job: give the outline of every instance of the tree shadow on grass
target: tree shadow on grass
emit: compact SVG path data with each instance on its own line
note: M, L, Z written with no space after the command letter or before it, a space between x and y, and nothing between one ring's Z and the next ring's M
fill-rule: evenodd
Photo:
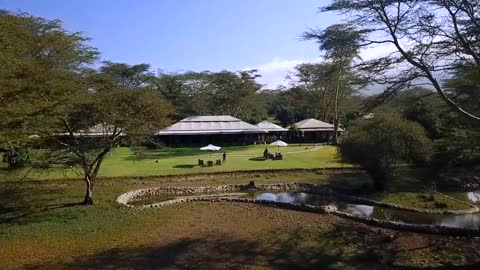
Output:
M180 168L187 169L191 169L199 165L189 164L180 164L178 165L172 166L172 168Z
M220 236L212 236L201 238L184 238L169 243L165 245L153 246L143 246L123 249L117 248L104 251L91 256L78 257L69 262L50 265L31 265L26 267L26 269L163 269L168 268L193 269L239 269L246 265L253 265L257 254L256 251L258 247L257 243L253 241L238 239L238 238L222 235Z
M40 193L45 192L45 197L39 196L27 188L12 187L14 188L5 188L0 190L0 224L9 226L24 225L52 220L63 220L75 218L75 215L69 211L62 211L71 208L81 205L81 202L63 203L52 203L53 200L49 200L47 197L52 194L61 194L57 188L40 189L36 192Z
M270 269L324 269L337 263L342 258L340 253L329 253L330 246L326 245L319 248L310 250L303 247L300 239L293 233L284 238L273 237L265 246L261 241L243 239L226 235L197 238L186 238L171 242L165 245L121 249L117 248L104 251L92 256L78 257L69 262L46 265L28 265L26 269L42 270L47 269L168 269L172 268L179 269L243 269L247 267L262 267Z
M268 160L263 157L253 157L255 158L251 158L248 160L253 161L264 161Z
M347 269L367 266L371 269L385 269L388 262L384 257L390 258L392 253L390 249L376 235L371 241L366 239L366 233L362 230L357 231L349 227L342 227L326 233L322 232L312 233L301 228L296 229L283 227L255 238L241 238L237 236L224 234L220 235L208 235L198 238L183 238L164 245L152 246L142 246L131 248L119 248L111 249L89 256L80 256L68 262L46 265L31 265L25 268L30 269L163 269L167 268L192 269L243 269L249 266L273 269ZM351 253L352 243L356 245L355 252Z
M339 222L332 230L313 230L300 227L295 228L282 226L255 238L250 237L246 238L229 234L209 234L196 237L181 238L162 245L139 246L128 248L114 248L102 251L96 254L85 256L79 256L68 261L49 264L29 265L24 268L37 270L50 269L200 269L243 269L248 267L274 269L416 269L408 267L398 266L394 264L395 257L400 251L396 248L394 243L397 236L394 232L374 229L362 225L358 226L348 222ZM427 269L450 269L442 266L437 268L424 268ZM465 269L473 269L470 264ZM455 269L464 269L459 267Z

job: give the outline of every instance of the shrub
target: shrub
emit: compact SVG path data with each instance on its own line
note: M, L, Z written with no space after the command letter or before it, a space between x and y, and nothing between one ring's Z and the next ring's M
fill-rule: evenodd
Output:
M9 151L4 153L3 156L2 161L7 164L9 169L16 169L23 168L26 164L28 161L30 157L30 153L29 149L23 148L14 148Z
M415 164L422 164L430 159L433 151L432 143L428 138L424 129L418 124L407 120L395 114L376 115L374 118L366 120L359 120L353 128L344 136L340 142L338 150L340 156L344 161L359 165L364 168L371 177L376 190L384 190L385 184L388 178L392 176L399 165L408 163Z

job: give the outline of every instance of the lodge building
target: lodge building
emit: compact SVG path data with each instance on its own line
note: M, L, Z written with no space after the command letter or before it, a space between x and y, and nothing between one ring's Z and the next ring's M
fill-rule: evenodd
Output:
M267 121L263 121L255 125L250 124L232 116L224 115L219 116L194 116L188 117L168 127L161 130L154 134L155 140L170 147L189 146L196 146L212 144L225 146L232 145L241 145L269 143L276 140L284 140L291 143L322 143L329 142L333 139L334 125L314 119L307 119L291 125L288 129ZM338 131L344 132L343 128Z

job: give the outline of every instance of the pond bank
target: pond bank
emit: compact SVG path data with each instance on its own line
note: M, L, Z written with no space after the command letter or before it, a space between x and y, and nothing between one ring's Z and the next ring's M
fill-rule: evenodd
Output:
M431 214L441 214L445 215L456 214L470 214L480 212L479 208L473 205L470 209L464 210L440 210L418 209L345 195L337 193L322 185L318 185L302 183L282 184L268 184L256 185L252 182L248 185L227 185L200 187L165 187L141 189L125 193L121 195L117 198L117 202L131 208L147 208L162 207L173 204L197 201L222 202L238 202L259 204L293 210L326 214L333 214L340 217L361 222L369 225L397 230L455 236L474 237L480 236L480 230L468 228L457 228L438 225L418 224L412 224L383 220L355 215L340 211L334 204L318 206L288 203L269 200L250 198L245 198L238 194L223 194L226 192L233 192L257 190L293 190L335 198L342 201L353 202L360 202L364 204L420 213ZM130 205L129 202L140 196L147 196L166 195L164 194L189 195L161 202L139 206Z

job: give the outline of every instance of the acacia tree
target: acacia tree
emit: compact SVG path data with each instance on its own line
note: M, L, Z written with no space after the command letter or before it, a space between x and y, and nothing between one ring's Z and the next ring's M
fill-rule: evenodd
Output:
M441 81L451 75L450 71L460 64L472 64L476 69L480 69L480 1L452 0L417 0L413 1L395 0L334 0L331 4L322 7L321 11L335 11L348 16L348 24L356 26L363 35L360 47L367 47L389 45L393 49L392 53L366 61L360 67L362 71L366 72L370 82L380 83L386 86L382 99L391 97L403 89L415 84L427 82L449 106L462 115L472 120L480 121L480 117L466 110L457 104L454 98L447 93Z
M254 122L261 120L266 117L265 101L259 93L261 86L254 80L259 76L255 70L236 72L227 71L213 72L189 72L182 74L160 74L155 83L157 90L166 98L173 103L178 105L176 115L193 115L226 114L241 118L247 121Z
M171 111L171 105L160 97L148 83L150 77L145 77L145 81L139 81L138 74L144 71L136 70L136 66L129 66L125 64L118 64L106 63L106 67L100 68L100 72L92 74L87 78L88 86L77 98L71 100L69 104L63 111L64 115L60 124L57 129L63 131L47 138L49 150L43 160L51 165L67 167L75 166L81 169L86 186L84 204L93 204L93 185L105 158L113 149L117 147L125 140L133 141L145 138L169 124L169 115ZM113 65L117 68L113 71L105 69Z
M310 108L309 114L314 117L326 122L329 122L334 119L335 93L333 85L332 76L335 70L333 64L324 62L326 63L304 63L296 66L293 76L286 76L291 80L294 87L300 88L305 91L304 95L307 95L307 109Z
M166 125L170 106L151 89L144 75L150 75L145 65L130 66L123 64L106 63L99 72L88 68L95 62L98 52L86 44L87 39L80 34L66 31L59 21L51 21L27 15L0 11L0 142L3 148L11 149L20 153L20 149L33 145L43 148L44 158L32 162L31 166L52 167L78 166L83 171L86 187L85 204L93 204L93 183L107 154L118 145L123 137L137 138L148 135Z
M92 92L83 94L82 101L72 105L62 119L61 128L65 131L47 139L50 141L48 154L43 158L44 162L48 162L50 166L61 166L69 168L73 166L81 169L86 186L84 204L93 204L93 188L94 182L105 158L110 152L121 144L122 140L129 139L130 141L147 137L169 124L168 116L171 106L150 89L140 89L136 90L119 88L104 92Z
M333 95L333 103L334 143L337 144L338 142L339 116L340 118L339 109L341 103L352 89L351 88L354 77L352 70L352 64L355 58L357 58L359 53L359 45L361 38L361 33L354 28L346 24L335 24L323 30L311 30L304 33L303 37L307 40L313 40L319 44L320 51L324 52L324 57L329 63L329 71L327 76L332 83L326 85L327 88L331 88Z
M86 68L96 59L97 51L86 44L87 38L78 33L71 33L63 29L60 22L56 20L48 20L24 14L18 14L0 10L0 149L10 151L6 156L14 157L20 154L40 137L48 135L55 131L52 127L56 126L61 118L58 113L68 100L72 98L83 85L82 74L86 72Z

